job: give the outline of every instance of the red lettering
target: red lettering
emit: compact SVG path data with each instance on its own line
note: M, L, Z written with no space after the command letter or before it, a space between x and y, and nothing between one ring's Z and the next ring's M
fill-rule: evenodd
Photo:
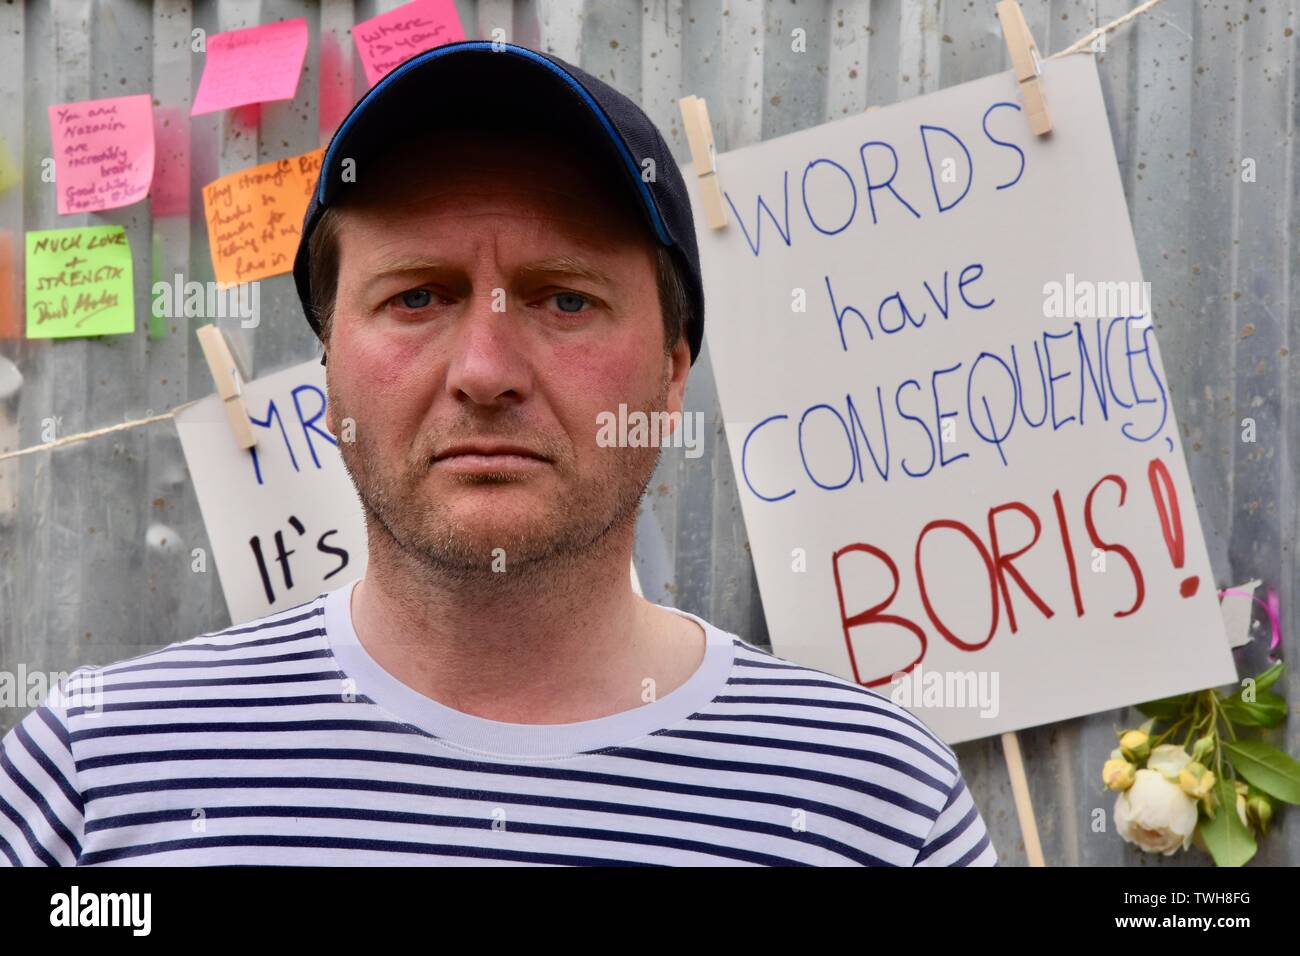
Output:
M988 516L988 522L992 555L998 583L1008 614L1008 620L1013 634L1018 631L1012 602L1005 578L1009 574L1021 589L1047 618L1054 617L1054 612L1033 590L1012 563L1014 559L1021 557L1034 546L1040 537L1041 523L1035 512L1021 502L1010 502L990 509ZM999 513L1013 509L1027 516L1033 524L1033 538L1028 544L1019 550L1006 554L1001 551L998 535L996 518Z
M915 565L918 584L923 605L931 621L939 632L952 644L963 650L974 651L986 646L992 639L996 631L999 618L999 604L993 560L978 537L969 527L955 520L937 519L928 523L918 537L915 552ZM922 568L921 553L924 540L928 533L939 528L946 528L958 531L968 538L975 547L984 562L989 579L989 588L992 605L992 620L988 634L982 642L972 643L963 641L947 628L939 618L931 603Z
M1060 530L1063 550L1066 558L1077 618L1083 616L1084 612L1081 595L1076 564L1060 491L1053 492L1053 500Z
M900 616L880 613L893 601L899 589L900 577L896 564L883 550L867 544L855 543L836 550L832 555L834 579L840 610L843 631L855 681L863 686L872 687L889 683L895 673L908 673L920 662L926 653L927 639L921 628L913 622ZM852 629L874 623L885 623L898 625L912 633L920 643L920 653L907 667L869 681L864 681L859 670L850 633ZM839 569L840 560L845 554L855 551L862 552L876 556L885 564L893 578L892 587L887 597L880 603L851 617L847 616L843 590Z
M1113 482L1119 485L1120 491L1119 506L1123 506L1126 494L1126 484L1120 476L1112 474L1105 476L1096 483L1086 497L1084 511L1086 527L1090 538L1095 547L1119 554L1128 564L1134 577L1136 592L1134 603L1128 610L1115 612L1114 616L1118 618L1130 615L1139 609L1144 599L1144 580L1137 562L1131 551L1121 545L1105 542L1098 536L1092 515L1093 498L1098 489L1106 482Z

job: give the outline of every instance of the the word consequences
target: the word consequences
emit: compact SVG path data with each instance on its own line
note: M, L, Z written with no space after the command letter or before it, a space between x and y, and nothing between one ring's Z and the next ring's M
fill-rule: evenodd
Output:
M414 0L358 24L351 30L369 86L373 85L389 71L419 53L449 43L464 40L465 35L453 0Z
M93 226L65 229L26 232L26 306L28 338L74 337L133 333L135 326L132 260L127 237L123 226Z
M176 414L176 425L207 531L232 623L240 623L300 603L363 575L367 558L365 525L360 503L344 467L337 439L326 428L325 370L318 361L309 361L244 384L243 397L258 444L242 451L234 441L220 397L213 395ZM200 552L191 556L198 570L212 572L209 556Z
M994 707L909 692L906 702L951 743L1231 681L1234 673L1155 333L1149 287L1143 282L1093 58L1082 54L1044 64L1055 131L1037 139L1028 128L1010 72L724 154L717 164L730 224L714 232L697 216L709 316L706 331L769 630L777 653L889 694L922 669L928 676L996 677L1001 699Z
M54 163L58 214L64 215L111 209L135 203L148 195L155 170L155 144L151 97L147 93L106 99L52 105L48 109Z
M202 191L211 255L216 280L222 284L243 283L290 272L301 233L302 222L319 174L324 150L320 149L308 153L264 163L223 177L205 186Z

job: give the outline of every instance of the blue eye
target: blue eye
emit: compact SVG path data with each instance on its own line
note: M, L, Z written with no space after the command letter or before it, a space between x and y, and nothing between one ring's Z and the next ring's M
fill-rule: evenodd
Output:
M567 299L571 305L576 306L572 309L568 309L561 305L559 310L567 312L575 312L580 310L586 301L586 297L580 294L571 292L562 292L555 295L557 303L561 303Z
M431 293L425 289L414 289L401 293L398 297L404 307L412 309L418 309L426 307L431 303L432 297Z

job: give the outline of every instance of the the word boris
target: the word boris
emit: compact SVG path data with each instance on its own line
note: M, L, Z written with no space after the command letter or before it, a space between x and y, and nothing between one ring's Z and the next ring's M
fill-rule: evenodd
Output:
M1081 536L1077 527L1072 532L1061 490L1053 491L1045 518L1026 502L1008 501L987 509L986 524L977 529L959 519L939 518L927 522L917 535L911 558L925 622L948 643L966 653L986 648L999 631L1004 612L1008 630L1015 635L1023 621L1018 620L1015 601L1030 604L1047 620L1059 613L1043 596L1042 569L1053 568L1068 581L1072 610L1079 619L1092 609L1121 619L1139 612L1147 597L1146 577L1135 552L1123 543L1104 539L1096 522L1102 509L1140 508L1123 476L1111 473L1094 482L1082 504L1083 531L1093 550L1116 555L1132 581L1132 597L1127 607L1089 608L1073 541ZM867 542L853 542L832 552L832 565L843 633L855 680L868 687L889 683L894 675L908 673L925 659L929 636L922 624L891 610L902 586L899 564L883 549ZM945 620L935 605L939 578L931 563L939 547L969 549L986 572L988 611L984 619L975 613L963 613L960 620ZM1158 457L1149 462L1146 477L1150 495L1174 569L1183 568L1185 545L1179 502L1170 472ZM854 644L866 638L865 630L879 624L905 630L917 641L917 655L908 665L881 667L877 673L863 673ZM880 562L893 582L884 599L862 610L852 610L859 596L846 592L843 571L864 558ZM1033 530L1028 543L1009 548L1006 535L1017 515L1021 527L1015 533L1020 540L1026 526ZM1200 589L1198 576L1186 576L1177 585L1183 598L1191 597ZM1028 579L1024 565L1031 562L1039 582L1037 587ZM1054 523L1056 535L1044 535L1044 526Z

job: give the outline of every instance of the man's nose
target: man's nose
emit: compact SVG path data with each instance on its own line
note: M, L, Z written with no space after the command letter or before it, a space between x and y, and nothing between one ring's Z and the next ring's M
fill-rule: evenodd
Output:
M531 373L523 355L520 318L515 304L498 288L474 293L469 304L456 323L451 343L446 387L453 398L466 398L478 404L493 405L508 400L522 401L530 388Z

